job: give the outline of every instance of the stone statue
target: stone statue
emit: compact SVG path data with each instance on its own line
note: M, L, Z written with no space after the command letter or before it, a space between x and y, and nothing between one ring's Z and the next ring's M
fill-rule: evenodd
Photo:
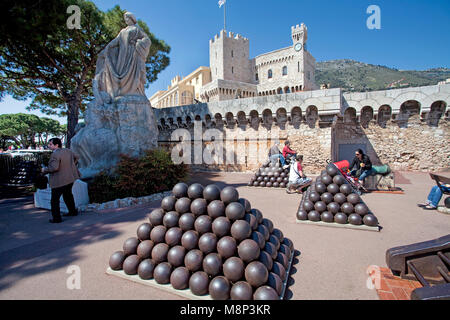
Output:
M131 12L125 12L124 17L127 27L121 30L117 37L110 42L98 55L95 76L93 82L93 90L95 99L89 103L85 117L85 125L72 139L71 144L73 151L80 155L80 169L83 178L94 176L103 170L109 170L118 162L120 153L132 156L139 156L146 150L156 148L158 139L158 129L152 109L144 91L146 79L146 67L145 63L151 46L151 41L145 32L136 24L137 20Z

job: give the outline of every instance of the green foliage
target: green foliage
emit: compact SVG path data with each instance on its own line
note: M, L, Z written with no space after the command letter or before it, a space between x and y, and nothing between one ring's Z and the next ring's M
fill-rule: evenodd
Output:
M172 161L169 153L161 149L147 150L142 157L138 158L125 155L121 155L121 159L114 169L112 174L109 174L105 171L96 176L89 185L89 194L91 202L95 202L99 203L127 197L139 197L169 190L177 183L186 179L188 172L188 167L185 165L175 165Z

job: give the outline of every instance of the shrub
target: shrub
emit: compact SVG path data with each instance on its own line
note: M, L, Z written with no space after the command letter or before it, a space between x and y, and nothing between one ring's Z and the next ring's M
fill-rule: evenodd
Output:
M96 176L90 184L89 191L91 202L103 202L126 197L139 197L172 189L175 184L186 179L188 174L188 167L185 165L175 165L172 161L168 152L161 149L153 149L145 152L143 156L138 158L125 155L120 155L120 160L110 175L105 171Z

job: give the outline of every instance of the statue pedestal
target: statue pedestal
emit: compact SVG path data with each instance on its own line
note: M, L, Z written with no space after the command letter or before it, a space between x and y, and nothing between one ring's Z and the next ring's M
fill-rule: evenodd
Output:
M76 180L73 185L72 189L72 193L74 197L75 207L78 209L80 206L89 204L88 185L84 182L80 180ZM40 208L51 210L51 189L47 184L47 189L39 189L35 192L34 197L34 201L35 207ZM66 204L65 204L62 196L61 195L60 202L60 211L64 213L69 213Z

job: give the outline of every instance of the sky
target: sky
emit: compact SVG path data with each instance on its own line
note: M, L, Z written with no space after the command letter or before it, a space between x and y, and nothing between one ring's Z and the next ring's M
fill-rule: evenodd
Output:
M226 9L226 30L238 33L249 39L250 53L251 58L261 54L292 45L291 34L291 26L303 23L308 27L307 48L317 62L338 59L350 59L377 65L382 65L403 70L422 70L438 67L450 68L450 0L323 0L319 1L305 0L227 0L225 5ZM209 66L209 41L224 28L224 6L219 9L218 0L93 0L101 10L107 10L117 5L133 13L147 24L156 37L165 41L171 47L170 64L146 90L147 97L151 97L156 91L166 90L172 78L178 75L184 77L200 66ZM8 113L27 112L25 108L30 101L17 101L7 96L0 104L0 114ZM381 29L369 29L366 22L374 12L366 13L369 5L377 5L380 10ZM66 123L66 118L53 117L62 123ZM46 116L37 111L32 111L39 116Z

